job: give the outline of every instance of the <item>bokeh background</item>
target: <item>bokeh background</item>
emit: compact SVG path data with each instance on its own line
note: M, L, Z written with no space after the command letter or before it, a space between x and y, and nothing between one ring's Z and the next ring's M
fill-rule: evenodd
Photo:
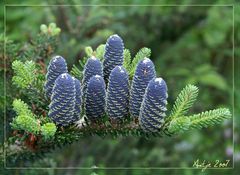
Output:
M150 1L146 0L140 1L130 1L126 0L120 4L127 4L131 6L43 6L48 4L114 4L106 0L82 1L72 0L68 2L57 0L49 2L29 0L23 0L21 4L37 4L42 6L12 6L6 7L6 36L17 43L29 41L38 33L40 25L55 22L62 30L56 54L61 55L67 59L69 68L83 57L85 46L91 46L95 48L100 44L104 44L109 35L117 33L123 38L125 45L134 56L141 47L149 47L152 51L151 58L155 64L158 76L162 77L167 81L169 92L169 109L182 88L189 83L197 85L200 89L198 100L191 112L193 113L220 107L228 107L234 114L234 124L235 152L233 148L233 120L229 120L221 125L197 131L193 131L169 138L158 138L149 140L131 137L114 139L94 137L83 139L77 143L71 145L47 155L44 159L37 160L28 166L41 167L83 167L92 169L44 169L40 171L34 170L17 170L7 171L13 174L101 174L152 174L159 173L186 174L201 174L201 170L181 169L183 170L171 169L171 167L192 167L194 161L198 159L213 162L217 160L223 161L230 159L229 167L233 167L233 155L234 153L235 170L208 170L203 174L228 174L239 171L240 155L239 137L240 113L239 63L240 51L240 14L236 11L240 9L237 2L217 0L211 1L211 5L201 6L196 5L190 6L160 6L156 4L176 4L178 1ZM130 168L139 167L164 167L169 169L157 170L149 169L135 170L129 169L121 170L114 170L104 169L94 171L94 167L103 167L107 168L120 167ZM183 4L199 4L199 2L192 0L185 0ZM148 4L152 6L136 6L132 4ZM234 9L223 4L235 4ZM235 42L235 48L233 51L233 38ZM202 5L210 2L201 1ZM17 3L10 0L9 4ZM3 23L1 23L0 28L3 29Z

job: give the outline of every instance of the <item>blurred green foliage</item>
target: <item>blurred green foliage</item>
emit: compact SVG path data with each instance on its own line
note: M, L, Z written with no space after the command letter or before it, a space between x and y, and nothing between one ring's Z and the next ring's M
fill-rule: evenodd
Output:
M181 89L188 83L197 85L200 90L199 102L195 105L194 112L219 107L229 107L234 112L235 132L235 170L207 170L204 174L227 174L239 171L240 153L239 141L240 121L240 98L240 60L240 20L239 5L235 4L234 22L233 26L233 10L232 6L108 6L53 6L7 7L6 25L6 35L9 40L13 40L14 44L18 45L26 41L34 40L34 36L39 32L39 26L44 23L55 22L62 29L57 53L50 53L62 55L66 58L69 65L78 64L83 58L85 46L92 46L94 51L99 44L104 44L109 35L117 33L124 39L125 47L131 51L131 56L135 55L140 48L145 47L151 48L151 58L155 63L158 76L163 77L167 82L169 90L169 107L173 105L173 101ZM102 167L191 167L195 159L212 161L230 159L233 165L232 156L233 152L232 137L232 122L228 122L220 126L199 131L195 131L169 139L158 139L148 140L133 138L132 137L114 140L95 137L84 139L64 149L51 154L46 158L34 163L28 163L27 166L64 167L72 166L93 168L92 170L57 170L47 169L38 174L52 174L56 173L67 174L90 174L94 172L102 175L116 172L116 170L94 170L93 166ZM29 4L64 4L68 3L77 4L104 4L113 3L106 0L102 1L96 0L90 2L83 0L71 0L67 2L63 0L55 0L50 2L30 0L25 0L16 3ZM175 0L151 1L146 0L140 1L125 0L122 4L177 4ZM210 2L206 1L185 0L183 4L220 4L235 3L232 1L215 0ZM117 171L118 174L155 174L158 170L143 169L145 170L127 170ZM175 174L201 174L200 170L171 170L162 170L162 173ZM36 170L13 170L10 174L36 174ZM233 53L233 27L234 31L235 48ZM233 76L235 77L235 90L233 95ZM9 52L9 59L13 59L14 53ZM11 89L7 88L7 93L11 94ZM3 59L3 52L2 47L0 54ZM48 63L49 56L43 62ZM233 97L235 101L235 108L233 108ZM8 96L9 102L14 97ZM11 84L10 77L6 83ZM3 29L3 23L0 23L0 28ZM17 2L10 0L9 4ZM11 118L11 111L7 117ZM233 63L233 54L236 59ZM233 68L235 69L235 74L233 75Z

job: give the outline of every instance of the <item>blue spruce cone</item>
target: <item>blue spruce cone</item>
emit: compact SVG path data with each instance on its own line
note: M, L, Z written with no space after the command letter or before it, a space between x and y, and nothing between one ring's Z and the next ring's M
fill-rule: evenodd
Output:
M145 93L143 101L141 105L139 121L141 128L146 132L158 132L164 120L165 115L166 116L165 112L167 111L166 104L167 106L167 96L168 98L167 90L167 86L165 82L162 78L157 78L152 80L151 80L148 85Z
M145 58L139 62L136 69L132 83L131 89L130 92L130 102L129 100L130 112L131 116L135 117L139 117L140 109L143 99L147 86L150 81L151 80L156 77L156 74L155 67L152 61L148 58Z
M65 74L62 74L56 79L51 98L51 102L49 106L49 112L48 114L51 119L58 125L62 126L66 126L76 121L77 121L75 116L74 115L75 108L76 96L75 82L73 78L67 73L63 73Z
M128 74L126 70L121 66L116 66L111 72L109 79L109 81L107 90L106 105L107 113L111 119L119 119L127 115L128 113L128 105L129 89Z
M84 67L83 74L83 85L82 89L83 95L83 99L85 98L85 94L87 87L89 81L91 77L95 75L99 75L103 77L103 69L102 64L100 60L94 57L92 57L88 59Z
M86 91L85 106L85 110L87 118L93 121L97 120L98 119L104 115L105 111L105 102L106 92L105 88L106 88L104 80L100 75L95 75L90 78Z
M104 79L107 80L108 80L109 76L111 72L115 67L116 66L121 66L123 63L123 59L124 45L123 40L116 34L109 37L106 43L105 50L103 66L104 66L103 73L104 71Z
M81 112L82 95L81 90L81 84L79 80L73 77L75 85L76 93L75 104L74 117L74 121L75 121L79 120Z
M51 98L53 86L54 86L55 81L58 77L60 75L63 73L67 73L68 72L67 68L67 64L64 58L60 56L56 56L52 58L47 69L46 80L44 87L44 88L46 95L47 98Z

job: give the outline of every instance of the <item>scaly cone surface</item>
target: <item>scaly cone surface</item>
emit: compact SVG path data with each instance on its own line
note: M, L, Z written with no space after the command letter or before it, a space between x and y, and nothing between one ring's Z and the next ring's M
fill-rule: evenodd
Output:
M77 121L74 115L75 108L76 96L75 82L73 78L67 73L63 73L65 74L62 74L56 79L55 84L53 88L53 93L51 97L51 102L49 106L49 112L48 114L51 119L58 125L63 126L67 126L72 123Z
M58 77L60 75L63 73L67 73L68 72L67 68L67 64L64 58L60 56L56 56L52 58L47 69L46 80L44 87L45 92L46 96L46 97L50 99L52 94L52 91L55 81Z
M86 91L85 107L86 117L92 121L94 121L102 117L104 117L103 116L105 112L105 105L106 89L104 78L99 75L95 75L90 78Z
M152 61L148 58L144 58L144 59L140 61L137 65L137 67L134 75L130 92L130 99L129 103L130 109L130 113L132 117L139 117L140 109L143 99L147 86L150 81L151 80L156 77L156 74L155 67Z
M92 76L97 75L103 76L103 69L101 61L95 57L90 57L87 61L84 67L83 74L83 78L82 85L83 85L82 89L83 97L83 101L85 98L85 94L88 84L89 81Z
M122 38L116 34L111 36L110 36L107 41L105 47L104 59L103 66L104 78L107 82L109 77L109 76L112 70L117 66L122 66L123 62L124 44Z
M166 115L167 107L166 109L168 93L167 92L167 86L165 82L162 78L157 78L150 81L147 87L142 104L141 103L140 115L139 119L140 127L146 132L158 132L158 131L161 127L164 121L164 119Z
M109 78L109 81L107 89L106 106L108 116L112 119L118 119L122 118L128 114L128 108L129 102L128 104L129 92L129 85L128 74L126 70L121 66L116 66L112 71Z

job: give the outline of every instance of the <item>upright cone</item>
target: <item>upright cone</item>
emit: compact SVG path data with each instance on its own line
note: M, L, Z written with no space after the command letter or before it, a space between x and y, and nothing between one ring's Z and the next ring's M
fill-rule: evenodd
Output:
M125 69L121 66L116 66L111 72L109 79L108 88L107 87L106 107L108 116L113 119L118 119L122 118L127 115L128 111L128 104L129 92L129 88L128 75Z
M129 104L130 108L130 113L132 117L139 117L140 109L143 99L147 86L150 81L151 80L156 77L156 74L154 65L152 61L148 58L145 58L139 62L136 69L133 79L131 88L130 93L130 100Z
M66 126L78 120L74 117L75 112L76 92L74 79L67 73L63 73L65 74L62 74L56 79L55 84L53 88L53 92L51 98L51 102L49 106L49 112L48 114L51 119L58 125L62 126Z
M106 43L105 50L103 66L105 68L103 69L104 75L104 79L107 80L108 80L110 74L113 69L117 66L121 66L123 63L123 59L124 45L123 41L120 36L119 36L115 34L109 37Z
M84 67L83 76L83 80L82 84L83 84L82 90L83 94L83 98L85 98L85 94L88 84L89 81L92 76L96 75L103 76L103 69L101 61L95 57L90 57L87 61Z
M167 106L167 96L168 98L167 90L167 86L165 82L162 78L157 78L150 81L147 87L141 107L139 121L141 128L146 132L158 132L158 131L161 127L164 121L164 117L166 116L165 112L167 111L166 104Z
M44 87L45 92L46 96L46 97L50 99L52 94L52 90L54 85L55 80L59 77L57 76L61 75L62 73L66 73L68 72L67 68L67 64L64 58L60 56L56 56L52 58L47 69L46 80Z
M106 88L104 80L100 75L95 75L90 78L86 91L85 110L87 118L91 120L92 121L94 121L102 117L104 117L103 116L105 112L105 106Z

